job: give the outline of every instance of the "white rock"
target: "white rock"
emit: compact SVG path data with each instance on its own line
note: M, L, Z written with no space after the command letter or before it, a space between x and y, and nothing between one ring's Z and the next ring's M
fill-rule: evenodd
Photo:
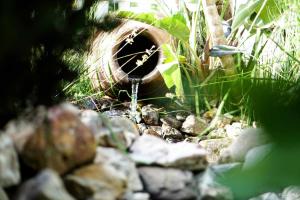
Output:
M290 186L286 188L285 188L282 194L282 196L283 200L299 200L300 198L300 186Z
M6 187L18 184L20 181L20 172L18 159L16 151L14 147L13 142L10 137L4 134L5 133L0 133L0 186L5 187Z
M109 165L114 168L120 172L124 174L124 175L127 179L128 190L133 191L140 191L144 188L139 178L139 176L134 162L126 155L120 151L116 149L112 148L97 147L97 151L94 163L100 163L104 165Z
M255 197L248 200L282 200L276 193L268 192L269 193L265 193L257 197ZM289 199L292 200L297 200L295 199Z
M181 131L190 135L195 136L199 134L203 131L204 131L207 126L206 122L203 120L199 118L194 115L189 115L183 123L182 126Z
M131 153L130 154L131 158L138 163L142 163L148 165L155 164L167 167L171 167L187 169L194 170L200 170L206 168L207 164L206 156L206 152L203 148L196 144L184 142L173 143L169 143L157 137L149 135L143 135L136 140L133 144L130 149Z
M186 170L182 170L170 168L150 167L140 167L139 170L140 175L145 185L145 190L150 193L153 199L172 200L196 199L197 195L197 191L195 189L195 183L193 179L193 175L192 172Z
M233 141L233 142L228 148L229 153L232 160L237 162L241 162L245 160L245 157L248 151L253 148L267 143L268 139L261 129L249 128L244 130L243 131L237 139Z
M48 169L41 172L35 177L29 180L23 184L18 192L18 194L16 200L41 199L54 200L75 200L65 189L62 181L56 172L52 170Z

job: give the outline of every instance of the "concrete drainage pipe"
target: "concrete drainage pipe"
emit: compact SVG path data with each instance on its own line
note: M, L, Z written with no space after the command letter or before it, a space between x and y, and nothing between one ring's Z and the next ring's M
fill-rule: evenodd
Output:
M161 50L160 46L165 43L169 43L171 39L170 35L163 31L155 27L140 22L128 20L123 22L118 28L109 33L105 32L100 33L94 38L91 49L88 56L87 63L89 67L89 72L92 82L94 88L102 90L107 94L117 96L119 90L127 90L130 94L131 90L131 78L137 78L141 80L139 91L139 97L163 96L166 91L166 87L157 66L162 64L164 60L164 56Z

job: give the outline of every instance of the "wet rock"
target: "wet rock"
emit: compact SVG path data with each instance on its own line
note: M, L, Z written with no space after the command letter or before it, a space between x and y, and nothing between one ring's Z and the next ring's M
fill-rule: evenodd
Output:
M75 114L61 106L56 106L49 109L45 116L41 117L42 120L40 124L36 125L36 128L27 140L21 153L23 159L26 164L34 169L38 170L46 168L50 168L56 170L59 174L63 174L74 167L92 160L94 157L96 150L96 142L94 136L91 132L80 120Z
M241 162L245 160L245 157L248 151L253 148L267 143L269 141L268 140L267 136L263 133L261 129L248 128L248 129L243 130L243 131L237 139L233 141L233 142L227 149L229 155L231 160L234 161Z
M231 144L232 140L229 138L223 138L221 139L215 139L203 140L198 143L201 145L205 150L206 148L207 154L207 161L210 163L217 163L219 159L220 155L220 151L225 148L229 146Z
M115 117L123 117L127 115L127 111L126 110L112 109L104 112L103 111L103 115L110 118Z
M197 144L181 142L175 143L168 143L160 138L148 135L143 135L136 140L133 144L130 149L131 152L130 155L135 162L149 165L154 164L163 166L167 167L171 167L194 170L200 170L206 168L207 164L206 155L206 151Z
M204 173L201 174L196 177L198 190L200 191L200 199L222 200L233 200L233 195L231 191L226 186L222 185L217 181L224 176L224 173L227 173L241 170L241 166L243 166L239 163L230 163L232 164L227 164L210 166L210 167L206 169Z
M206 122L203 120L199 118L194 115L189 115L183 123L182 126L181 131L185 133L193 136L197 136L199 134L203 131L204 131L207 126Z
M127 178L124 174L115 168L110 165L94 164L84 166L76 170L65 178L65 184L69 192L79 200L93 199L98 200L115 200L121 198L125 192L127 187L126 183Z
M148 167L140 167L139 170L140 175L143 181L145 186L145 190L150 193L151 199L168 200L193 200L197 198L197 193L195 189L195 184L193 179L193 175L190 171L186 171L175 169L170 168Z
M245 161L243 167L243 169L249 169L255 166L267 158L267 156L271 153L273 146L272 144L265 144L267 145L263 145L256 147L253 148L248 151L245 157Z
M275 193L269 192L270 193L266 193L261 195L260 196L249 199L250 200L283 200L279 195ZM292 200L297 200L295 199L289 199Z
M0 199L3 200L9 200L4 190L0 187Z
M157 108L152 104L148 104L148 105L142 107L141 111L142 113L142 118L146 124L151 125L159 125L159 109Z
M36 200L40 199L55 200L75 200L65 189L62 181L56 172L52 170L48 169L41 172L35 177L27 181L23 184L18 192L17 197L14 199L19 200Z
M182 122L186 120L186 119L189 114L188 112L177 112L176 115L176 119Z
M9 136L5 135L2 133L0 133L0 187L6 187L15 185L19 183L21 178L20 176L20 172L18 159L16 151L14 147L13 142Z
M137 170L134 162L126 155L120 151L116 149L112 148L97 147L97 153L95 158L94 163L105 165L109 165L110 167L123 174L123 177L126 177L127 186L127 190L132 191L141 191L143 188L142 184L139 178Z
M140 135L142 135L145 130L147 130L147 125L144 123L141 123L137 124Z
M164 124L176 129L180 129L182 125L182 122L171 116L165 116L165 117L160 119L160 121Z
M286 188L285 188L282 193L282 196L283 200L296 200L300 199L300 186L290 186Z
M170 127L172 126L167 125L164 123L163 122L162 129L162 135L164 139L168 139L181 140L184 138L180 131L177 130L177 129Z
M113 105L117 103L116 100L115 100L108 96L103 96L105 97L101 97L101 99L97 100L98 108L99 109L102 111L110 109L112 109L113 106L115 106Z
M129 147L133 142L136 138L140 136L138 128L136 124L134 123L129 119L125 117L113 117L112 119L111 117L110 124L107 126L110 126L110 128L115 135L120 135L118 136L122 137L122 134L125 139L125 143L126 147Z

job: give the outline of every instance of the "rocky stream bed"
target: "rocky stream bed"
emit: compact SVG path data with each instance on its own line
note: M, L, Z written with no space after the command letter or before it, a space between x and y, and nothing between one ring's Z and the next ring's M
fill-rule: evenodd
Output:
M229 189L218 182L218 178L225 172L246 169L254 165L267 155L271 145L269 141L259 128L250 127L240 120L229 115L220 116L215 129L210 132L209 136L197 137L197 133L204 131L214 117L216 109L203 113L201 119L188 112L167 112L165 108L149 104L141 105L138 124L132 122L128 117L129 104L124 103L117 107L115 101L109 98L104 98L98 102L79 107L66 103L49 108L39 107L30 113L8 123L0 135L0 200L14 199L19 200L72 200L76 199L83 200L198 200L206 199L219 200L235 199L232 193ZM288 186L280 193L265 193L260 196L251 198L251 200L291 200L300 199L300 186Z

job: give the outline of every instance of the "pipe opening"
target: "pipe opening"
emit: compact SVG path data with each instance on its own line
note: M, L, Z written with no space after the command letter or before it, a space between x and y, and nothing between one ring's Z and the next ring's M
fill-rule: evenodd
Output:
M159 52L155 50L157 50L157 45L155 41L147 35L140 34L133 38L133 43L131 44L126 44L126 40L122 41L117 51L119 51L116 56L117 62L118 64L125 73L128 74L128 77L142 78L153 71L156 67L158 63L159 59ZM149 57L141 66L137 67L137 61L139 60L143 61L143 55L148 55ZM155 48L152 48L153 52L150 56L146 53L146 50L150 50L153 46L154 44Z

